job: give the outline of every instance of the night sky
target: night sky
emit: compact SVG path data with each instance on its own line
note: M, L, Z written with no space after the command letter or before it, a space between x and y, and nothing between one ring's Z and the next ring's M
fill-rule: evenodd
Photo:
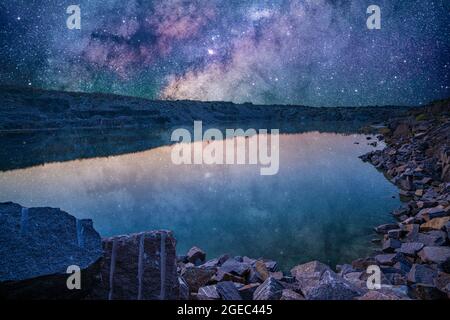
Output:
M181 0L0 0L0 83L72 91L105 92L159 99L220 100L238 102L297 104L317 106L382 105L390 104L415 105L450 96L450 0L372 0L368 1L322 0L274 0L270 1L204 0L185 1ZM66 7L77 3L81 8L81 30L69 30L66 25ZM371 3L381 7L381 30L368 30L366 26L367 8Z

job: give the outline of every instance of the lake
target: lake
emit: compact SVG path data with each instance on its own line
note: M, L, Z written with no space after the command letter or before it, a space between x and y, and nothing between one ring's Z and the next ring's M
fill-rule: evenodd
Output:
M174 165L171 161L172 146L161 146L145 151L115 156L57 162L0 172L0 201L13 201L25 206L45 206L58 207L79 218L92 218L97 231L103 236L108 236L157 229L172 229L177 239L177 252L181 255L194 245L202 248L212 258L225 253L256 258L263 257L276 260L284 270L306 261L319 260L332 266L365 256L375 248L371 241L375 236L372 230L374 226L392 221L390 212L400 204L396 187L391 184L371 165L360 160L358 156L374 149L368 142L365 135L310 132L280 135L280 163L278 175L261 176L258 165Z

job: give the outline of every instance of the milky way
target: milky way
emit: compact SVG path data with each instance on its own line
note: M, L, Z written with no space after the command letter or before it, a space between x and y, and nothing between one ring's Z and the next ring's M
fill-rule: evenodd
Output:
M211 0L132 0L20 1L0 0L0 83L63 90L93 92L106 92L158 99L180 99L213 100L267 104L298 104L318 106L365 105L415 105L450 96L449 82L450 54L450 4L448 0L420 1L372 0L368 1L322 0L283 0L261 1ZM81 9L81 30L69 30L66 25L66 8L72 4L79 4ZM366 25L367 6L375 4L381 7L381 30L369 30Z

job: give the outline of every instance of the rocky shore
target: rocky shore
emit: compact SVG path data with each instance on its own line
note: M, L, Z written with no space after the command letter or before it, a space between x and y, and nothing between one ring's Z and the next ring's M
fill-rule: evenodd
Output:
M316 260L296 266L287 275L279 270L276 261L260 258L222 256L209 260L200 248L195 247L183 256L176 256L176 240L170 231L155 231L116 237L101 240L89 221L79 221L58 209L42 208L27 209L12 203L0 203L0 244L0 296L8 298L74 298L73 292L66 290L66 264L80 264L86 272L86 286L76 298L93 299L268 300L388 300L411 299L449 299L450 292L450 103L443 100L427 107L411 109L408 115L390 119L383 123L363 128L363 132L378 134L378 139L386 142L386 148L361 156L362 161L369 162L385 174L386 178L399 187L399 195L404 204L392 213L399 221L375 227L373 242L380 242L380 249L369 256L332 268ZM381 289L368 290L369 266L377 266L381 272ZM61 245L61 250L52 251L56 242ZM67 221L66 225L59 222L61 214ZM42 295L43 290L58 295ZM22 267L31 262L32 268ZM32 252L36 259L29 259ZM23 272L16 272L21 265ZM47 279L43 287L41 279Z

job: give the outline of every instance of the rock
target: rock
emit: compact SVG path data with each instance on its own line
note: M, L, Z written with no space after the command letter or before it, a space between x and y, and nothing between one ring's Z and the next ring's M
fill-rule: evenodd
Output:
M294 278L298 281L302 280L306 277L310 278L311 276L315 276L318 280L324 271L331 270L328 266L318 261L313 261L300 265L298 265L291 269L291 273Z
M210 286L201 287L198 291L197 296L198 301L199 300L220 300L221 297L220 296L218 292L217 287L216 285L212 285Z
M399 240L393 239L389 239L383 242L383 244L382 251L386 253L391 253L395 252L395 250L401 247L401 243Z
M424 246L424 244L423 243L413 242L405 242L407 243L402 243L400 249L397 249L397 252L410 256L415 256Z
M218 258L213 259L206 262L200 265L199 267L204 268L216 268L220 266L226 261L230 258L229 257L228 255L223 255Z
M179 285L179 300L189 300L189 296L190 292L188 284L186 282L182 277L178 277Z
M309 300L341 300L352 299L361 293L359 289L335 273L327 266L317 261L313 261L305 264L294 267L291 271L292 274L296 279L299 282L300 288L305 298Z
M204 286L208 284L211 280L214 275L216 270L213 268L207 269L193 266L186 268L182 274L183 277L187 283L189 287L190 291L195 293L198 292L199 288Z
M250 271L251 267L252 266L248 263L238 261L233 258L234 259L229 259L222 264L219 268L218 273L228 273L236 275L241 277L245 277Z
M347 281L360 288L366 288L366 281L364 280L362 280L364 272L359 271L357 272L350 272L343 275L343 278Z
M336 268L337 271L340 276L343 276L348 273L355 272L356 270L352 265L346 264L342 264L344 265L337 265Z
M240 295L238 290L233 282L229 281L224 281L226 282L219 282L217 285L217 291L222 299L225 300L242 300L242 298Z
M260 283L252 283L239 288L238 290L243 300L253 300L253 295L256 290L260 285Z
M351 300L360 295L362 292L359 288L340 277L332 271L328 270L324 271L319 280L315 285L311 286L310 282L306 284L301 284L302 292L307 300Z
M177 259L175 251L176 241L171 231L149 231L140 233L113 237L103 239L103 251L104 255L101 272L101 281L92 294L92 299L127 300L156 300L160 299L175 300L179 298L179 291L180 287L177 272Z
M369 291L360 297L356 298L358 300L400 300L400 298L396 295L392 293L384 293L380 291L376 290L369 290Z
M423 300L438 300L447 299L447 295L441 291L433 285L428 285L422 284L418 283L420 284L414 284L410 286L410 293L413 298Z
M300 294L290 289L284 289L283 291L282 289L282 294L280 300L292 300L296 301L301 300L305 300L305 298Z
M376 263L375 259L370 257L366 258L363 258L357 259L352 262L352 266L355 270L359 270L363 271L367 270L367 267L371 265L375 265Z
M432 219L444 217L448 214L446 210L445 210L443 206L439 205L431 208L425 208L419 211L417 215L419 218L423 218L426 221L432 220Z
M375 260L378 264L385 265L394 265L397 261L398 263L397 257L398 259L398 255L394 253L390 254L383 254L377 255L375 256Z
M89 293L98 277L102 253L101 238L94 228L91 220L80 220L59 209L51 208L26 208L14 203L0 203L0 299L62 299L83 298ZM69 290L65 284L70 274L66 274L68 266L77 265L81 271L81 290Z
M284 289L283 285L277 280L273 278L269 277L256 289L253 295L253 299L256 300L278 300L281 298L283 289Z
M270 275L268 270L264 262L259 260L258 262L257 260L254 266L256 274L260 280L265 281Z
M438 273L435 279L434 278L434 283L437 289L448 295L450 294L450 275L449 273L439 272Z
M423 231L438 230L442 230L450 220L450 217L443 217L439 218L435 218L425 223L420 225L420 230Z
M434 279L437 275L437 271L431 267L426 265L416 264L414 264L411 269L407 276L407 281L413 283L417 283L427 285L434 285Z
M421 260L426 263L432 263L439 264L447 262L445 261L450 261L450 247L438 246L427 246L422 249L418 254Z
M426 246L439 246L443 245L446 241L446 233L442 231L435 230L423 233L418 233L414 236L407 237L408 241L415 242L423 243Z
M270 260L263 260L266 267L268 271L273 272L277 272L278 270L278 265L276 261Z
M389 232L387 231L398 229L398 224L384 224L374 228L375 232L382 234L386 234Z
M194 246L189 250L187 254L187 258L188 262L192 263L195 265L199 265L205 262L206 256L205 252L199 248Z

